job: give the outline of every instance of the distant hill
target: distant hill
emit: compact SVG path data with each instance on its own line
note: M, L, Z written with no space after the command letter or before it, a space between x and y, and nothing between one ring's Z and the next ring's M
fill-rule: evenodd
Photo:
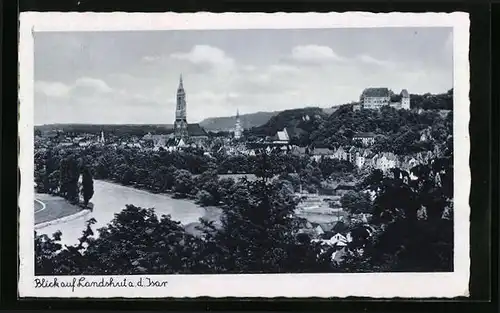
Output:
M66 132L84 133L97 134L101 132L110 133L117 135L134 135L141 136L150 132L153 134L157 134L168 133L172 131L174 125L168 124L48 124L44 125L35 126L35 129L43 132L60 130Z
M229 117L216 117L204 119L199 125L208 131L228 131L234 129L236 118L234 115ZM277 115L280 112L257 112L253 113L240 115L240 120L241 124L244 129L248 129L262 125L268 122L272 117Z

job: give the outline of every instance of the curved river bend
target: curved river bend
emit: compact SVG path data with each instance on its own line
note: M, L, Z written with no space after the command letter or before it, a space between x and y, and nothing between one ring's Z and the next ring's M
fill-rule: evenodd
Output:
M131 204L145 208L154 208L156 213L160 216L170 214L172 219L180 222L185 225L194 222L198 222L199 218L203 217L205 213L205 209L197 205L191 201L180 199L174 199L167 195L155 194L149 192L104 181L94 180L94 194L91 201L94 205L94 211L83 217L44 227L37 230L37 234L44 234L51 235L59 230L62 232L62 244L74 244L78 242L78 238L81 236L85 226L85 222L93 216L97 221L93 228L95 234L97 229L106 225L113 219L115 214L121 212L127 204Z

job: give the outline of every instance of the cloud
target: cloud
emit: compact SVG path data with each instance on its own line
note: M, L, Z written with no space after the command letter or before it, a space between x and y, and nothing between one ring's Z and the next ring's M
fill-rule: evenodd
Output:
M36 83L35 81L35 92L37 92L49 97L53 97L58 98L65 97L69 95L71 90L71 86L68 86L62 83L58 82L41 81L37 81Z
M294 66L283 64L274 64L276 65L271 65L269 68L269 72L272 74L292 74L299 73L300 71L300 69Z
M359 60L364 63L384 67L395 67L395 65L394 63L390 61L382 60L375 58L369 55L364 54L359 56Z
M169 56L174 59L187 61L197 65L206 65L206 64L214 66L225 66L232 67L234 64L234 60L226 55L224 51L216 47L211 46L207 45L195 45L189 52L185 53L180 52L178 53L173 53Z
M452 68L453 66L453 57L454 35L451 31L443 45L442 54L441 52L442 60L441 65L446 65Z
M81 87L86 88L100 92L104 93L108 93L113 91L113 89L104 81L100 79L98 79L87 77L83 77L76 80L74 85L73 88L77 88Z
M335 61L343 61L343 59L334 52L331 48L327 46L313 45L303 45L301 46L296 46L292 49L291 56L292 59L299 62L310 63L321 63Z
M107 83L102 80L88 77L83 77L76 80L73 84L69 85L65 84L61 82L45 81L35 81L35 92L42 94L48 97L59 98L64 98L79 93L110 93L114 91Z
M156 61L160 59L160 57L156 56L146 56L142 58L142 61L149 63Z
M256 66L252 65L243 65L245 66L241 66L241 70L245 72L253 72L257 70Z

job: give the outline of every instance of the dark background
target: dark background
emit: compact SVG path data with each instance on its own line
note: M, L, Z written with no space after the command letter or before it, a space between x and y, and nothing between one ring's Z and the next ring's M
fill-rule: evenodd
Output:
M197 1L189 0L179 1L143 0L139 1L69 0L21 0L0 2L2 15L2 83L1 164L2 181L0 215L1 221L0 236L1 242L0 309L57 309L84 308L89 310L104 309L119 309L218 310L222 309L239 310L317 310L365 312L398 312L403 311L420 312L454 310L477 312L497 311L498 287L498 190L498 142L499 94L498 65L499 47L500 5L478 0L457 2L445 1L441 2L429 1L414 2L394 1L379 2L371 1L342 3L330 1L225 1L209 0ZM204 299L192 300L151 301L123 300L118 302L73 300L17 300L17 204L18 173L17 168L17 27L19 11L28 11L163 12L167 11L182 12L208 11L213 12L327 12L331 11L410 12L443 12L464 11L470 13L470 81L470 111L471 159L472 188L470 197L471 213L471 281L470 285L471 297L451 300L415 301L408 299L385 301L364 299L330 300L311 299L307 300L269 300L251 301L228 299L224 301Z

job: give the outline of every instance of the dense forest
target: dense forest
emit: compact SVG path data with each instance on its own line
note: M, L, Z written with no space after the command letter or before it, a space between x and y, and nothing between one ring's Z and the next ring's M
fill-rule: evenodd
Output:
M389 107L385 107L380 110L366 110L352 111L352 105L343 105L330 115L323 114L321 109L299 109L285 111L270 119L268 123L250 131L250 135L263 135L272 136L279 130L286 128L290 135L292 144L303 146L325 147L334 149L340 146L351 146L357 144L352 140L355 134L361 132L369 132L376 134L373 150L377 152L392 152L398 154L408 154L431 150L435 144L443 144L452 133L453 117L453 112L442 112L431 110L420 112L404 110L399 110ZM421 141L421 132L428 128L431 140Z
M410 107L413 109L436 110L453 110L453 88L444 93L440 94L433 94L427 93L422 95L412 94L410 96Z
M190 149L180 152L156 151L158 152L145 151L135 148L115 148L103 146L94 146L84 149L77 148L67 149L61 149L54 147L38 152L35 157L35 180L38 192L60 194L64 182L61 177L73 177L71 169L67 164L76 164L89 169L93 177L97 179L110 180L120 184L146 189L153 192L171 192L175 197L197 199L200 203L208 205L218 204L218 201L207 201L207 191L211 199L220 199L219 194L211 187L206 189L205 182L205 175L212 177L222 174L242 174L262 172L260 161L258 156L216 154L212 157L204 155L200 150ZM290 179L294 190L298 190L301 184L306 190L316 191L322 187L321 181L348 173L353 173L354 169L353 165L349 162L327 159L322 159L317 162L305 156L287 155L273 153L267 156L269 165L274 177L288 177L290 173L296 175L297 179Z

